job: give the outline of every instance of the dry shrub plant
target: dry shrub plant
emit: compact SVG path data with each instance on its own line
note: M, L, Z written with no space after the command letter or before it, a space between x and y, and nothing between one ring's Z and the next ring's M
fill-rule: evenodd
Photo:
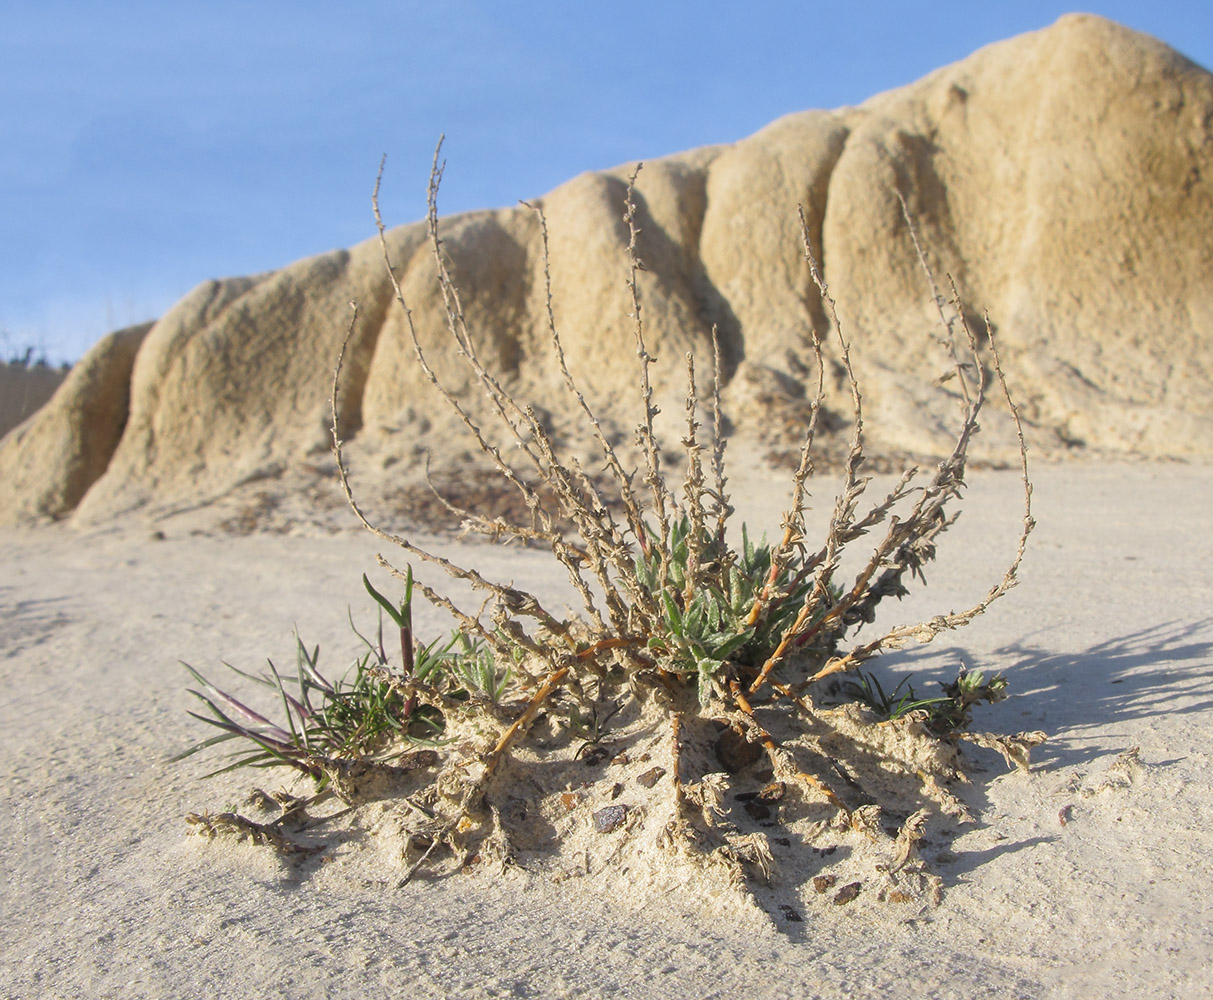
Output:
M690 872L754 888L786 874L806 885L832 847L848 839L876 851L878 877L831 889L835 875L818 875L811 884L843 904L870 885L882 899L904 900L936 897L940 883L916 853L929 823L947 830L973 818L948 786L960 780L958 740L998 749L1010 764L1026 768L1028 751L1044 734L1001 736L970 731L972 706L1005 696L1006 679L963 672L934 699L899 686L890 693L860 667L883 651L967 625L1013 586L1033 522L1023 435L987 319L984 353L955 292L945 301L914 238L949 351L960 410L954 448L930 473L907 469L884 496L865 505L863 405L844 331L801 220L805 264L831 319L831 330L811 335L816 383L786 512L772 542L731 526L720 396L720 352L714 330L709 400L700 399L693 355L686 355L687 391L678 483L658 442L645 329L634 173L623 204L639 401L636 472L612 444L569 370L551 306L546 223L539 207L551 356L601 455L606 473L591 475L561 452L533 408L514 398L482 363L443 250L436 200L443 169L436 154L429 185L428 231L446 311L451 346L485 394L509 454L442 383L427 359L389 256L375 188L374 207L387 269L421 370L528 512L524 520L460 510L466 528L496 542L522 541L547 547L580 596L581 611L561 614L535 595L460 565L374 523L350 487L337 418L342 365L358 320L355 306L333 383L333 442L341 485L364 528L417 562L432 565L486 597L475 611L380 557L405 590L398 603L365 584L380 609L380 631L345 680L331 683L301 641L295 676L264 675L286 718L276 724L193 673L217 735L183 754L232 739L247 750L228 766L288 766L317 782L311 798L278 793L274 817L260 822L234 811L188 817L207 833L228 830L292 851L308 849L289 834L317 821L305 809L327 794L352 807L374 801L383 814L375 826L399 837L401 884L423 869L446 870L493 861L531 866L562 878L609 870ZM1019 435L1025 510L1017 548L1006 574L971 608L872 633L877 607L921 576L961 497L968 450L992 385L1004 395ZM805 511L825 386L822 342L832 336L849 387L852 433L825 538L806 538ZM452 614L457 626L448 641L423 644L412 634L413 591ZM843 550L867 538L876 542L854 576L841 579ZM400 637L398 649L384 644L384 614Z

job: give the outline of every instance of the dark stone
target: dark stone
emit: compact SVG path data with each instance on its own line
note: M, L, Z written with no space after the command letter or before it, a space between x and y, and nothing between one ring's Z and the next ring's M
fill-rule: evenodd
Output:
M820 894L824 894L826 892L836 884L837 879L836 875L828 874L814 877L813 884L815 891Z
M789 905L785 904L781 904L780 909L785 919L790 922L803 922L803 919L799 912Z
M625 804L605 806L593 814L595 829L600 833L609 833L620 827L625 822L628 808Z
M656 766L638 776L636 779L637 783L646 788L653 788L659 779L664 776L666 772L663 768Z
M860 892L861 886L861 882L852 882L840 888L833 898L834 905L844 905L856 899Z
M590 766L596 766L611 756L611 752L607 748L600 746L589 748L582 757L583 762Z

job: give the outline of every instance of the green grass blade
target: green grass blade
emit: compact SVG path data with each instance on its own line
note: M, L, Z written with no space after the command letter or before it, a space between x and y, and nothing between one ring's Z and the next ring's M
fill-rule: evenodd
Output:
M403 628L407 626L406 618L393 604L390 600L378 591L371 583L367 575L363 574L363 583L370 596L384 609L399 628Z

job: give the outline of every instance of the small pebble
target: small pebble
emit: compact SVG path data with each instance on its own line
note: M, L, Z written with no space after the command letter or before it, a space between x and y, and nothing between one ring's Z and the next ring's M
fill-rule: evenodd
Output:
M834 905L844 905L856 899L860 892L861 886L861 882L852 882L840 888L833 898Z
M664 776L666 772L663 768L656 766L638 776L636 779L637 783L646 788L653 788L659 779Z
M603 807L593 814L595 829L600 833L609 833L620 827L626 820L628 806L620 804Z
M600 746L589 749L582 758L584 763L590 766L594 766L600 764L610 756L610 751Z
M813 885L816 893L823 894L836 884L837 879L836 875L829 874L825 875L820 875L813 878Z

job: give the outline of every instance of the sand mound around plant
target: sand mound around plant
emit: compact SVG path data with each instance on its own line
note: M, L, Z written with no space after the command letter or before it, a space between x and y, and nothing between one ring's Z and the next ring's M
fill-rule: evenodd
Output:
M608 899L647 898L671 892L695 892L740 917L747 911L777 922L863 897L865 909L892 903L895 917L930 911L942 901L943 879L920 857L918 846L925 838L938 850L977 824L961 796L968 796L958 746L930 736L914 718L879 725L869 712L850 704L826 711L808 734L772 727L799 764L821 775L819 786L780 779L760 752L755 756L731 721L628 707L592 740L543 720L494 775L481 800L430 860L434 840L462 806L462 788L492 746L473 730L446 733L443 752L417 751L399 760L394 771L365 772L342 785L353 810L335 796L317 796L307 780L270 795L254 790L234 812L190 814L193 831L211 839L252 841L296 864L315 866L314 855L343 844L342 853L358 852L397 882L517 868L556 884L581 882Z

